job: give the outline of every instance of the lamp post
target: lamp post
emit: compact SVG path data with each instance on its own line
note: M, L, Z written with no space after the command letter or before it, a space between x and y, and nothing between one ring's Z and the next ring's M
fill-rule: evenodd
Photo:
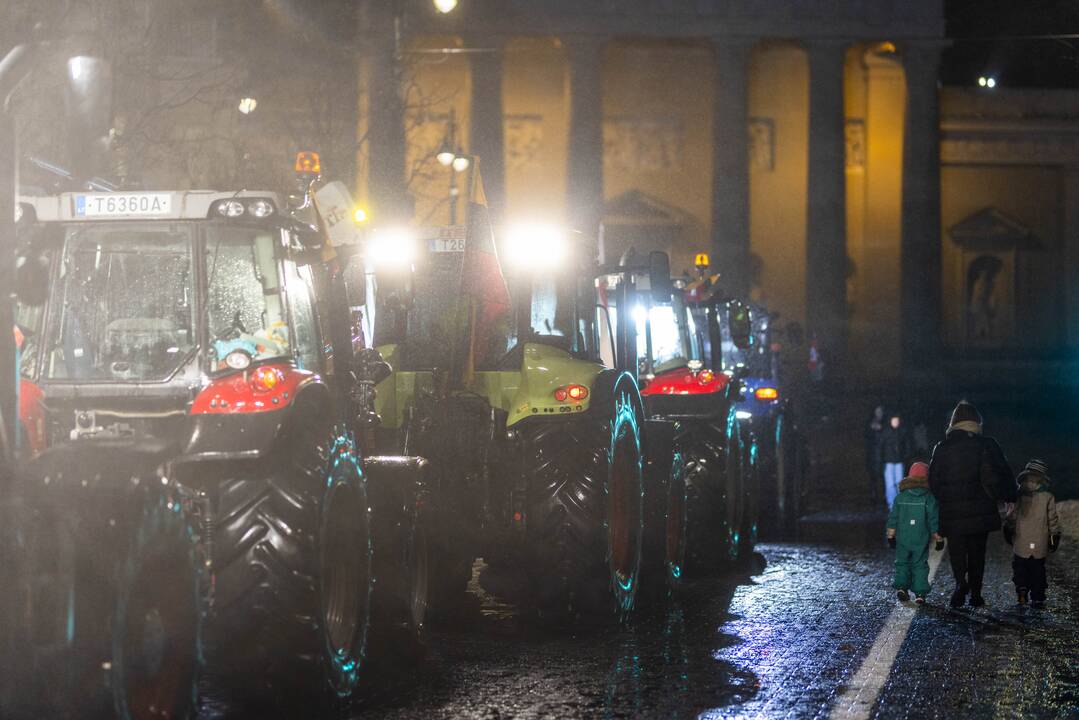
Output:
M457 210L459 191L457 184L457 174L466 171L471 163L470 157L466 155L456 141L456 128L455 109L451 107L448 114L447 131L436 157L439 164L449 169L449 176L450 225L457 225Z

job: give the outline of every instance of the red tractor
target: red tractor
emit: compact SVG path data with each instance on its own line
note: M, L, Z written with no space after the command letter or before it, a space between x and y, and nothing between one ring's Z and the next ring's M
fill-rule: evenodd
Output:
M363 273L329 247L326 223L303 196L297 213L270 192L118 192L20 198L19 237L30 261L48 272L47 302L20 310L24 453L32 456L22 470L10 521L21 529L16 601L28 620L18 641L21 663L11 662L34 709L113 704L119 717L192 717L202 661L215 689L242 699L334 703L355 693L366 670L371 624L402 629L415 641L422 628L426 603L422 461L406 458L363 459L355 435L373 420L369 388L389 373L389 367L353 352L348 293L362 288Z

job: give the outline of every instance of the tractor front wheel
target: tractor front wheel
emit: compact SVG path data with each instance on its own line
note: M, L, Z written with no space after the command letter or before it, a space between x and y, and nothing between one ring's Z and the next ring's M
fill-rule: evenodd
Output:
M113 623L112 686L117 717L123 720L148 720L164 717L180 719L195 717L197 710L197 678L201 659L200 576L193 534L178 497L171 493L151 488L147 492L128 556L122 568Z
M633 608L639 582L643 540L643 485L639 406L632 383L624 377L616 382L604 416L581 417L538 422L519 429L523 470L529 495L526 529L531 574L541 606L556 611L597 611L607 607L622 615Z
M349 433L334 433L314 421L294 424L290 442L280 443L280 452L250 466L233 468L232 476L221 482L213 544L215 587L213 620L207 644L213 648L211 671L226 679L229 694L256 701L302 699L332 704L353 694L365 659L372 592L372 545L366 483ZM263 680L265 687L248 687L253 678Z

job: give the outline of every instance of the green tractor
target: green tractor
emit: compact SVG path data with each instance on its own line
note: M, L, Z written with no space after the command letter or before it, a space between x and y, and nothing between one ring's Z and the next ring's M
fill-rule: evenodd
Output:
M665 253L654 253L647 268L600 267L586 245L554 229L535 227L510 233L512 299L506 287L481 191L469 195L467 226L428 232L374 231L366 253L373 273L365 321L373 345L395 369L377 388L382 451L425 456L435 470L431 494L434 508L432 602L443 610L462 598L476 558L482 557L488 567L481 581L490 589L553 615L607 609L623 614L633 609L641 583L660 589L680 578L684 552L685 487L673 446L674 426L648 420L636 380L636 345L629 322L616 323L603 304L597 278L650 270L657 296L670 295L669 266Z

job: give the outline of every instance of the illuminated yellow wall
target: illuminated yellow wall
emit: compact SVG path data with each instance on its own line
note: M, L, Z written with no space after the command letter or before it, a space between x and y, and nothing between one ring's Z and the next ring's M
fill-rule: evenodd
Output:
M900 368L900 268L903 144L906 99L905 78L901 62L889 45L885 43L874 47L858 48L848 55L845 87L849 133L860 133L864 145L858 159L859 168L848 159L847 182L848 252L855 266L848 287L852 312L850 320L850 345L861 371L872 378L898 375ZM861 120L862 129L851 127Z
M557 40L550 38L519 38L507 43L503 67L503 92L506 183L506 221L539 219L557 223L565 221L566 205L566 171L569 107L566 89L567 68L564 53Z
M805 323L805 291L808 136L808 65L804 51L791 44L772 43L759 46L753 52L750 71L749 110L752 126L772 128L773 167L768 169L765 155L753 160L764 140L760 136L753 141L750 164L751 250L763 263L759 298L781 314L785 322L794 321ZM758 130L762 137L768 134L766 130Z
M605 157L604 194L608 200L635 189L667 206L682 218L678 244L672 248L671 267L676 274L692 267L694 253L710 250L712 171L712 96L714 58L708 45L671 42L627 41L610 46L604 70Z
M415 201L415 216L417 225L426 226L449 223L451 169L441 166L434 158L447 133L450 108L454 110L457 142L466 153L469 149L470 74L468 56L463 54L426 54L414 53L408 55L404 73L405 131L407 145L406 174L408 189ZM413 49L451 48L461 46L459 39L448 37L421 38L412 45ZM467 175L461 173L457 178L463 183Z

